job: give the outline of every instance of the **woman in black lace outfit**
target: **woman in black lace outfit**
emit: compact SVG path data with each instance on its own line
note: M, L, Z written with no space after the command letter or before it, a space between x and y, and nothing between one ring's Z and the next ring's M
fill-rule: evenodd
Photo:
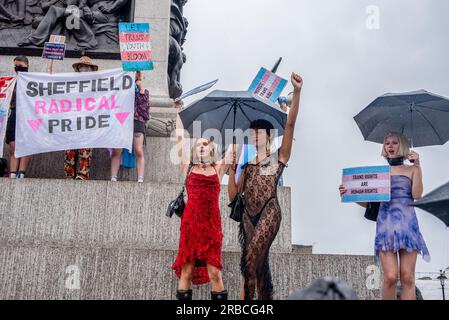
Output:
M253 299L256 292L259 300L271 300L273 295L273 289L268 259L270 247L276 236L281 222L281 210L277 196L277 185L284 168L290 157L294 133L294 128L298 113L300 96L303 83L302 79L299 75L292 73L291 80L294 90L291 108L288 116L281 147L277 153L270 154L271 131L274 125L265 120L256 120L251 123L251 140L257 149L257 155L253 163L248 164L245 168L236 185L235 182L235 167L230 172L228 189L230 200L234 199L241 185L245 196L246 206L240 226L240 240L242 248L241 269L244 283L242 297L245 301Z

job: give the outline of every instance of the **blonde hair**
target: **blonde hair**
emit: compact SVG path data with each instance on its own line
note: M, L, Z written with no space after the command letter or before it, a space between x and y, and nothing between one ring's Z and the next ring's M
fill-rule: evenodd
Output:
M202 139L208 141L208 145L210 149L210 156L211 164L214 165L218 162L218 148L217 144L212 141L209 140L204 138L199 138L194 141L194 142L191 148L190 161L191 164L196 164L200 163L196 150L198 140Z
M410 145L408 139L403 134L395 132L392 132L385 135L384 140L382 151L381 155L385 158L388 158L388 154L385 148L386 141L388 138L395 137L398 139L399 143L399 148L398 155L402 157L407 157L410 151Z

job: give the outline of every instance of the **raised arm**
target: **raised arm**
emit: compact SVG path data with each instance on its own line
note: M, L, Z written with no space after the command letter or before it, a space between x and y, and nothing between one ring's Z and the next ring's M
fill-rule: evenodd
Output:
M176 135L176 139L177 151L179 163L180 168L183 174L186 174L188 169L189 162L188 158L188 154L185 149L184 142L184 128L182 122L180 118L179 113L182 109L183 103L180 99L175 101L175 106L178 112L176 122L176 127L175 131Z
M294 134L294 130L299 110L300 97L303 84L303 80L298 74L292 73L291 82L294 88L291 107L287 118L287 122L285 127L284 132L283 138L279 153L279 160L285 164L289 161L291 153L292 146Z
M242 171L240 176L237 182L235 181L237 164L237 146L236 146L231 150L233 150L232 155L232 163L229 167L229 174L228 189L228 193L229 201L233 201L237 194L240 186L243 182L243 178L245 173L245 170Z
M224 157L219 161L217 163L217 167L220 181L221 181L224 175L230 168L233 164L234 163L233 159L234 151L236 147L235 145L230 145L227 150Z
M409 161L410 160L414 160L413 170L412 175L412 195L415 200L420 199L422 196L424 190L422 178L422 172L420 164L420 158L419 154L412 150L408 156Z

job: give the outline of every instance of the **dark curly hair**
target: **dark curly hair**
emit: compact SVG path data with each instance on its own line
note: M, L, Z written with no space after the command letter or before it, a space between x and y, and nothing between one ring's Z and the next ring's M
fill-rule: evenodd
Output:
M274 128L274 127L270 121L263 119L257 119L259 120L255 120L250 123L250 129L259 130L265 130L268 136L271 136L271 130L275 129Z

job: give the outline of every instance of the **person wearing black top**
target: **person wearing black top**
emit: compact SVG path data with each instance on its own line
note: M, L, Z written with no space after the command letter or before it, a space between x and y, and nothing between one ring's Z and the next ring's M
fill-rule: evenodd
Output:
M10 107L10 111L7 123L6 134L5 139L5 143L9 145L10 165L10 178L16 179L14 178L20 179L25 177L25 173L31 158L29 156L18 158L14 157L15 149L15 143L16 121L16 92L17 84L14 89ZM29 64L28 58L24 56L19 56L14 59L14 67L16 73L21 72L28 72Z

